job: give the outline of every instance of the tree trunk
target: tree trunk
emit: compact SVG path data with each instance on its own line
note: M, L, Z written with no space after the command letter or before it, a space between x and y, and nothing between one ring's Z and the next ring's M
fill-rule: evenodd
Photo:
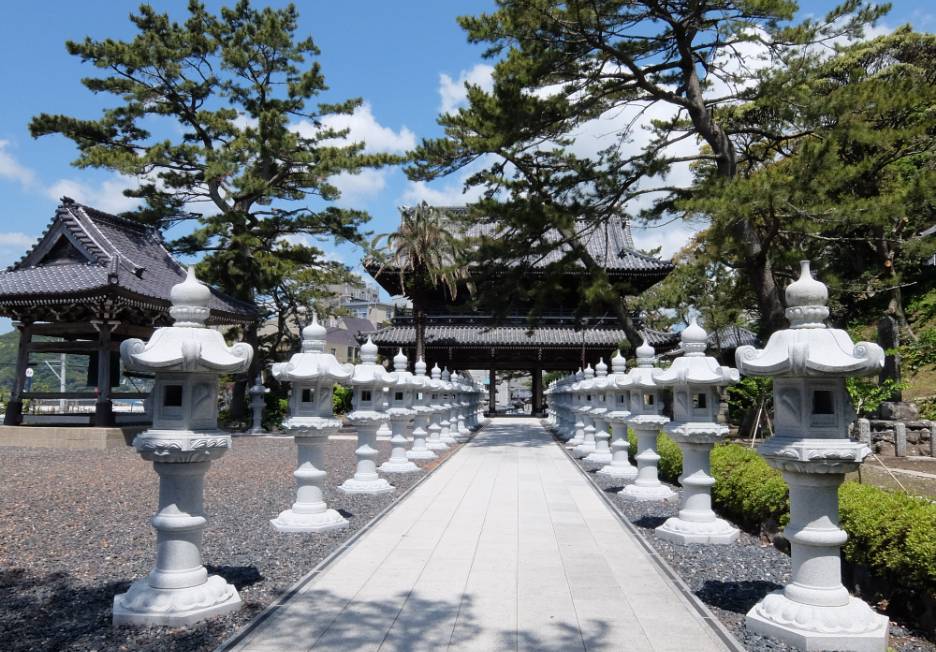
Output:
M425 313L423 309L414 305L415 342L416 360L422 359L429 364L425 359Z

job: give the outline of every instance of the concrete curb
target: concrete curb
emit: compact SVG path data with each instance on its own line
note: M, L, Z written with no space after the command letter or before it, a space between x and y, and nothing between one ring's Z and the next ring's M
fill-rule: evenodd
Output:
M712 611L695 595L687 584L649 542L644 534L635 526L628 519L609 496L594 482L590 474L582 468L563 445L554 439L553 444L558 446L575 467L586 479L595 492L648 554L665 576L673 582L677 589L727 647L734 652L746 652L746 649Z
M458 453L480 432L485 428L486 424L472 433L471 437L452 454L447 457L401 494L392 502L317 564L313 569L303 576L279 597L264 608L259 614L215 648L213 652L227 652L242 641L305 586L325 570L341 556L349 551L358 540L396 507L408 496Z

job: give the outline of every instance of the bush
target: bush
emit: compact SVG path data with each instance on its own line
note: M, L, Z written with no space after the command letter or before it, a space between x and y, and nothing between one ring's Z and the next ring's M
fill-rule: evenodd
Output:
M342 415L351 411L352 407L352 397L353 393L350 388L335 384L333 392L333 407L335 415Z
M930 593L936 593L936 505L925 499L848 481L839 491L841 526L849 533L849 539L843 548L844 555L851 562L865 567L877 576L894 586Z
M772 468L752 449L733 444L715 446L711 455L712 476L717 480L712 489L713 502L723 514L748 529L755 529L764 524L775 525L786 521L789 509L788 489L779 471Z

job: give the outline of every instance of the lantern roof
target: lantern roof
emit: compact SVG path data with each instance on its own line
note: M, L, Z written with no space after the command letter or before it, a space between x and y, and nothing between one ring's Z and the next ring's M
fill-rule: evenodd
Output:
M360 352L361 358L361 362L355 365L350 380L351 385L372 385L382 387L388 387L393 384L394 377L384 367L376 362L377 358L377 346L368 338L367 342L361 346Z
M705 355L707 340L707 333L693 318L689 326L682 331L681 340L684 355L675 359L668 369L655 369L652 377L657 385L668 386L691 384L722 386L738 382L740 377L738 370L720 365L717 359Z
M413 374L408 371L408 359L400 347L398 354L393 358L394 370L392 374L393 379L393 383L392 387L399 389L410 389L421 385Z
M790 322L790 328L773 332L763 350L747 345L736 350L736 363L740 371L746 375L763 376L836 377L875 374L882 368L884 363L884 351L878 344L867 342L854 343L845 331L828 327L824 321L828 314L826 304L828 297L827 286L811 277L809 261L801 261L800 278L786 288L786 315Z
M301 351L296 353L286 362L277 363L272 366L272 373L278 381L305 382L320 380L330 381L334 384L348 382L351 377L351 371L347 366L340 364L334 356L324 352L326 329L318 323L317 316L313 315L312 323L303 328L301 334L302 338Z
M629 371L628 377L632 386L644 389L657 389L659 386L653 376L662 371L654 366L655 360L655 350L648 343L645 337L643 343L636 350L636 366Z
M171 288L170 297L172 302L170 313L175 321L173 326L158 328L147 343L137 339L125 340L121 346L121 356L127 368L136 371L164 371L236 373L247 371L253 356L253 347L243 342L228 346L220 332L204 326L210 314L209 303L212 292L195 278L194 269L190 267L183 281Z

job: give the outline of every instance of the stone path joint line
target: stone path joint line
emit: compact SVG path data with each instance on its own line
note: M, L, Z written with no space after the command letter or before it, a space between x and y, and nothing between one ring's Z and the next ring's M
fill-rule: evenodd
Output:
M344 553L233 648L238 651L335 651L525 650L534 651L612 650L702 652L729 649L595 492L536 419L496 419Z

